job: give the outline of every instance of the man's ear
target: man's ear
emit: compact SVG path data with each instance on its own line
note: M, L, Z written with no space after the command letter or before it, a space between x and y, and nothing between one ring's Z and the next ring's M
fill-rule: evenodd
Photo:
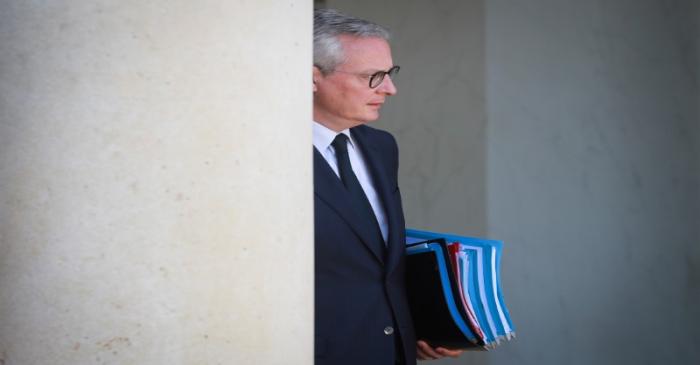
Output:
M313 92L316 92L317 90L317 83L323 76L320 70L317 66L313 66Z

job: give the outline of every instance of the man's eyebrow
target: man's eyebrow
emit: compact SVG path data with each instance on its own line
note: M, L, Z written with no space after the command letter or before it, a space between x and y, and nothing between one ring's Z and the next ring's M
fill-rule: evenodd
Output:
M386 72L390 70L393 66L393 65L386 69L369 69L365 71L363 71L363 73L365 72L371 75L372 74L374 74L378 72Z

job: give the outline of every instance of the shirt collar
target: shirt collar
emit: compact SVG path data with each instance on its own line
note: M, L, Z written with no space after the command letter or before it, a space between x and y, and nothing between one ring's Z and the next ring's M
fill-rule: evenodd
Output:
M313 145L321 152L326 151L333 141L338 134L342 133L349 137L350 145L354 149L354 142L349 130L350 129L345 129L339 132L336 132L330 129L315 121L313 123Z

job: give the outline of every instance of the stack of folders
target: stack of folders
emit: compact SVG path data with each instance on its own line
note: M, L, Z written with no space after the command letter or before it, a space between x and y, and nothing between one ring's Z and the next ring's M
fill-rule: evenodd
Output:
M407 278L408 296L417 336L434 346L439 346L458 349L490 350L505 339L509 340L515 336L514 328L504 302L500 286L500 261L502 249L502 242L498 241L406 229L407 255Z

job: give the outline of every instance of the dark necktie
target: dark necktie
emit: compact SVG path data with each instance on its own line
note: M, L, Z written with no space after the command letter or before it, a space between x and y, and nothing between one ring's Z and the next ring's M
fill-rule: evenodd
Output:
M379 252L383 251L385 247L383 237L373 210L363 189L352 169L348 153L347 145L348 137L342 133L337 135L332 144L335 150L340 177L345 187L349 194L352 205L365 226L365 230L372 233L376 240L377 247L380 248Z

